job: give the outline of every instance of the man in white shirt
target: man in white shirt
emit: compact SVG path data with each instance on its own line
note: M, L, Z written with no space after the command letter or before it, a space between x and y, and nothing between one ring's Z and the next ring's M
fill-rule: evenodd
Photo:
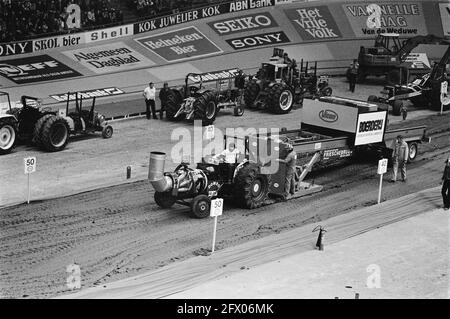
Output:
M158 119L156 114L155 105L156 89L154 86L153 82L150 82L148 87L145 88L143 94L146 104L146 116L149 121L150 117L150 107L154 119Z
M219 154L218 154L213 157L214 159L218 159L220 158L222 162L228 163L231 164L235 164L237 161L240 154L240 151L236 148L234 143L230 143L228 147L229 148L224 150Z

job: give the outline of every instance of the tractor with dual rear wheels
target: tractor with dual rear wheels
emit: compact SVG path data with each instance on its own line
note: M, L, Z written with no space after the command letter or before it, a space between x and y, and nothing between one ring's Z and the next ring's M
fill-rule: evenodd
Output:
M29 96L21 96L21 107L12 107L8 92L0 92L0 96L7 98L7 103L8 107L5 113L0 115L0 154L5 154L9 153L17 142L35 145L41 149L48 152L55 152L63 150L68 145L70 135L78 135L91 134L97 131L101 131L104 138L110 138L113 133L112 127L108 124L103 115L99 115L95 110L95 97L90 110L82 110L82 99L76 92L75 95L68 93L66 109L56 111L48 107L43 107L40 99ZM69 104L71 100L71 96L74 97L76 104L74 110L69 111Z

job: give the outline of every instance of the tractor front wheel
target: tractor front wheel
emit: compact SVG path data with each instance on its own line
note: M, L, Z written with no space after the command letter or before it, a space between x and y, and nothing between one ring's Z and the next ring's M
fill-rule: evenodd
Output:
M66 121L62 117L58 116L51 116L44 124L42 130L41 136L42 146L46 151L53 152L59 151L63 150L66 146L68 142L69 134L69 129Z
M102 130L102 137L106 139L111 138L113 134L113 129L111 125L109 125L105 126Z
M195 197L191 203L191 212L192 216L199 219L208 217L210 214L210 208L211 202L210 198L206 195L199 195Z
M14 127L11 125L7 123L1 123L0 121L0 153L1 155L10 153L14 145L16 137L16 133Z
M397 116L401 115L401 111L403 107L403 103L405 103L401 100L395 100L392 106L393 106L393 115Z

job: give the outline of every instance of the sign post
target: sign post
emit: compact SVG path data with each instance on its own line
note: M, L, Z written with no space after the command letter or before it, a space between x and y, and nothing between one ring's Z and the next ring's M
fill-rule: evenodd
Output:
M213 239L212 244L212 253L214 253L215 249L216 236L217 226L217 217L222 215L223 207L223 200L222 198L218 198L211 201L210 212L210 216L215 218L214 219Z
M382 183L383 179L383 175L387 172L388 160L389 159L380 159L378 163L378 170L377 172L380 176L379 188L378 197L378 204L380 204L381 200Z
M215 131L214 125L210 125L206 127L206 139L210 140L214 139L214 135Z
M29 204L30 200L31 191L30 184L30 174L35 172L36 170L36 157L26 157L28 158L24 158L24 171L27 176L27 194L28 192L27 199L27 204Z
M443 81L441 84L440 100L441 104L441 109L440 113L442 116L443 112L443 106L445 101L447 97L448 84L447 81Z

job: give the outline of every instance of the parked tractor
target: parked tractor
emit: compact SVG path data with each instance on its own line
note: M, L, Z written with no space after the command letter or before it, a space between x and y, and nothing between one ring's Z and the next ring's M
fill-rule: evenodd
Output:
M275 114L285 114L290 112L294 105L302 106L303 98L314 98L322 96L328 96L332 94L332 90L328 84L328 78L325 76L317 76L317 61L311 74L308 63L304 66L302 59L299 71L295 60L290 60L287 56L283 49L275 48L269 63L262 63L261 67L254 78L250 79L247 84L244 96L245 102L248 108L266 109Z
M380 92L382 96L369 96L368 101L388 104L392 106L394 116L395 115L400 115L400 112L408 99L415 107L429 107L434 110L440 110L441 106L440 96L441 84L443 82L450 82L448 75L447 66L450 62L450 41L443 41L441 42L449 45L447 50L439 62L434 65L430 73L428 73L405 85L388 85ZM447 102L443 102L444 106L450 106L450 101L447 100Z
M65 110L55 111L48 107L42 107L40 99L28 96L22 96L21 101L22 107L18 108L12 108L9 94L5 92L0 92L0 96L6 96L8 101L8 111L0 117L0 154L10 153L16 141L27 144L33 144L46 151L51 152L61 151L66 147L70 135L75 135L90 134L96 131L101 131L104 138L110 138L113 133L113 129L105 120L104 116L98 114L95 110L95 97L93 100L90 110L82 110L82 98L78 98L78 93L75 93L76 109L69 113L70 92L68 95L68 100Z
M393 33L380 33L375 39L375 44L371 47L361 47L358 57L359 68L358 73L358 82L363 82L367 76L385 76L388 85L407 84L412 76L422 76L431 71L427 61L407 61L412 50L420 44L442 44L445 39L431 35L424 36L420 35L401 41L399 34ZM349 70L347 70L347 77L349 77Z
M236 78L243 77L242 71L237 69L219 71L200 74L194 73L189 73L185 78L185 85L179 88L172 88L168 90L166 101L162 101L166 106L166 115L169 120L180 120L184 119L191 120L201 120L203 125L209 125L213 124L220 109L232 108L235 116L242 116L244 113L244 104L242 100L242 94L243 86L238 88Z

